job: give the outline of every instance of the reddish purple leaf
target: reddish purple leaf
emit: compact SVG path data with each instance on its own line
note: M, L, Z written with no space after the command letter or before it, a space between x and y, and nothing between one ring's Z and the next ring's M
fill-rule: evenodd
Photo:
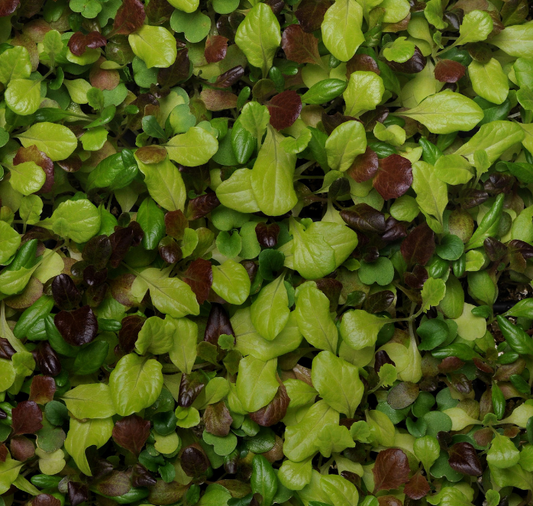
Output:
M209 459L203 449L199 444L195 443L188 446L182 450L180 457L181 466L186 475L192 477L198 477L204 474L209 469L210 465Z
M244 68L239 65L221 74L217 79L214 84L217 87L226 88L231 86L237 82L244 76Z
M282 382L273 400L266 406L255 412L249 414L250 419L255 422L260 426L269 427L276 424L285 417L290 400L285 387Z
M135 487L145 487L154 486L157 482L147 469L139 463L134 465L132 475L132 485Z
M379 160L377 155L371 148L367 147L365 153L357 156L349 169L348 168L347 174L358 183L361 183L370 179L375 176L379 168Z
M82 483L72 481L68 481L68 496L71 506L77 506L82 503L87 501L89 498L89 491L88 486Z
M187 207L187 212L186 214L189 220L195 220L203 217L210 213L214 209L220 205L220 201L218 199L215 192L210 192L190 200Z
M473 445L467 442L455 443L448 451L449 455L449 464L452 469L462 474L470 476L482 476L483 471L480 460Z
M194 371L190 374L183 374L180 383L178 405L182 407L190 407L204 388L207 380L199 371Z
M110 242L111 242L112 252L110 259L110 263L112 267L117 268L131 247L139 246L143 238L144 233L140 225L136 221L132 221L126 228L119 227L115 227L115 232L109 236Z
M356 120L358 121L356 118L349 116L344 115L339 112L332 114L328 114L323 110L321 117L323 126L327 134L330 135L334 129L344 122Z
M226 55L228 44L228 39L220 35L216 35L212 36L208 36L206 40L204 55L208 63L215 63L220 61L224 59Z
M385 290L369 295L366 299L364 303L364 310L370 313L380 313L388 310L394 301L395 297L394 293L388 290Z
M427 63L427 59L421 52L418 47L415 46L415 50L414 54L410 59L403 63L399 63L394 61L385 61L395 72L399 72L411 74L421 72L425 67ZM407 28L407 26L401 28L402 30ZM407 22L410 20L406 17Z
M179 83L188 79L191 73L191 65L187 47L178 50L176 59L170 67L160 69L158 73L158 81L161 86L172 87Z
M288 26L283 33L281 46L286 55L287 59L300 64L310 63L311 64L321 64L320 55L318 49L318 39L311 33L305 33L300 25L293 24Z
M197 259L192 262L184 274L183 281L189 285L195 294L199 304L202 304L208 299L213 279L212 270L212 266L209 261L202 259Z
M377 175L373 181L373 185L380 195L386 200L399 197L405 194L411 186L413 179L411 162L407 159L397 154L393 154L383 159L379 160L379 170Z
M399 499L392 495L384 495L386 496L381 496L378 498L378 506L402 506L403 504Z
M37 375L33 377L32 382L30 387L30 391L29 400L43 405L52 400L54 396L56 389L56 383L52 377L48 376Z
M410 287L416 289L422 289L423 285L427 280L429 276L426 269L422 265L416 264L414 267L413 272L405 272L404 277L405 283Z
M73 311L62 311L55 316L54 321L58 330L67 343L76 346L80 346L89 343L96 337L98 329L97 319L92 309L87 305Z
M5 17L10 15L16 10L20 3L20 0L0 0L0 17Z
M58 161L57 164L66 172L72 173L76 172L80 170L82 165L82 162L78 154L74 154L64 160Z
M87 263L95 266L99 270L105 267L112 254L112 246L108 236L104 235L100 235L92 238L86 244L83 250L82 256Z
M56 306L61 309L70 310L77 306L81 301L82 296L69 275L61 274L54 278L52 285L52 293Z
M414 500L418 500L426 496L430 492L430 487L426 477L422 475L420 471L419 471L413 475L413 476L407 483L404 488L404 493L409 497Z
M143 26L146 16L143 4L138 0L124 0L115 17L112 34L116 35L119 34L128 35L134 32Z
M7 339L3 338L0 337L0 358L10 360L11 358L16 352Z
M386 229L381 238L385 241L395 241L407 237L407 223L398 221L393 218L394 217L389 216L386 221Z
M435 242L434 233L425 222L415 228L401 244L401 252L408 265L416 264L424 265L429 261L435 250Z
M270 122L272 126L278 130L282 130L291 126L299 116L302 108L302 104L300 96L296 92L291 90L292 91L285 91L273 97L268 104L268 109L270 113Z
M439 81L447 83L455 83L461 79L465 75L466 71L466 67L460 63L453 60L449 60L440 60L435 67L435 78Z
M38 368L42 374L55 377L60 374L62 367L57 353L53 350L48 341L42 341L34 351L32 352Z
M24 162L32 161L41 167L45 173L46 177L45 183L37 193L41 194L50 192L52 190L54 183L54 168L52 160L42 151L38 150L37 146L33 145L27 148L21 147L13 160L13 164L17 165Z
M331 0L302 0L299 5L297 10L295 11L295 15L305 32L310 33L320 29L325 13L332 4Z
M207 432L217 436L224 437L228 435L230 430L233 419L223 400L217 403L208 405L204 413L203 418Z
M61 501L55 497L49 494L39 494L30 501L29 506L61 506Z
M116 422L112 432L113 440L120 446L128 450L135 455L138 456L145 444L150 434L150 422L141 418L140 416L133 414L134 415L127 416Z
M10 448L11 454L13 459L23 462L31 458L35 455L35 445L31 440L24 436L16 436L11 439L10 444Z
M376 60L370 56L365 54L356 54L347 62L346 67L346 76L349 78L352 73L358 71L368 71L373 72L380 75L379 65L378 67Z
M5 444L0 444L0 462L5 462L9 453L7 448Z
M456 371L462 367L463 367L465 363L457 357L451 356L443 359L441 363L437 366L439 371L446 374L452 372Z
M32 434L43 428L42 421L43 417L40 409L34 401L21 401L12 411L12 427L13 435Z
M387 490L396 489L408 481L410 470L408 460L406 455L401 449L389 448L379 452L373 469L374 481L375 485L374 490L374 494L381 490Z
M174 238L167 236L162 239L159 243L158 248L159 253L162 259L169 264L173 264L179 261L183 258L183 254L181 248Z
M131 483L129 475L123 471L118 471L114 470L103 478L97 481L96 488L99 493L106 496L115 497L123 495L130 491L131 487Z
M223 334L235 336L229 317L221 304L212 304L211 310L209 314L205 331L204 340L214 345L218 345L218 338Z
M134 350L138 335L144 324L145 318L138 315L131 315L126 317L122 321L122 327L118 335L118 340L121 347L125 353L130 353Z
M93 31L87 34L83 34L82 32L75 32L71 37L68 42L68 46L72 54L79 56L83 55L88 47L93 49L105 46L107 43L107 39L103 35L96 31Z
M339 212L342 218L352 229L362 232L372 232L383 233L386 228L385 218L383 214L367 204L363 203L355 206L350 210L346 210Z
M256 225L255 229L257 238L260 245L265 248L272 248L277 245L278 236L280 231L280 227L275 223L268 225L263 222L261 222Z

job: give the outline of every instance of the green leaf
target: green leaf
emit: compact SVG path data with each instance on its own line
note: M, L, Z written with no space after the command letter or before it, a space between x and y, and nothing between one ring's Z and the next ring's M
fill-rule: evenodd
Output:
M366 411L366 419L370 432L370 437L373 442L386 447L390 447L394 446L395 434L395 428L389 417L383 412L376 410L369 411Z
M273 128L269 127L263 144L259 152L250 177L252 190L259 209L264 213L270 216L279 216L289 211L296 205L297 199L293 184L294 171L296 162L296 156L285 151L279 144L285 138Z
M172 347L169 351L169 357L173 364L182 372L186 374L191 374L192 370L197 354L198 327L196 323L186 318L171 319L174 326L174 335Z
M69 157L73 153L77 146L77 139L73 132L67 127L48 122L34 123L29 129L18 136L23 146L28 147L36 145L39 150L44 152L52 161L59 161Z
M0 462L0 494L4 494L8 491L19 475L20 472L23 465L23 463L13 459L9 455L4 462Z
M328 459L332 453L339 453L343 451L347 448L351 448L355 447L354 441L350 434L350 432L346 426L330 425L326 425L321 431L317 439L317 445L321 454Z
M101 419L108 418L116 414L108 385L99 383L93 384L85 384L77 386L63 395L67 408L74 417L80 420L87 418L92 419Z
M10 181L12 188L24 195L29 195L36 192L41 189L46 180L46 175L43 169L33 161L27 161L19 164L11 166L10 170L11 176Z
M424 100L417 106L407 111L401 113L401 115L406 116L420 122L427 127L430 132L438 134L446 134L458 131L468 131L475 127L483 118L484 114L481 108L472 100L461 94L447 90L430 96Z
M144 234L142 241L142 246L148 250L152 250L156 248L159 242L166 234L164 217L164 213L151 198L146 198L139 207L137 214L137 221L143 230Z
M385 257L380 257L374 262L370 263L362 262L358 272L361 282L367 285L371 285L375 283L379 284L381 286L386 286L392 282L394 277L394 267L391 261Z
M388 61L393 61L399 63L404 63L414 56L415 50L415 44L409 40L405 37L399 37L395 39L391 46L387 47L383 50L383 54Z
M518 463L520 459L520 453L514 444L509 438L496 433L494 438L492 441L491 446L487 453L487 461L491 467L503 469L511 467Z
M444 297L446 293L446 284L442 279L438 278L429 278L424 284L422 290L421 297L422 295L422 310L425 312L431 308L429 307L437 306L441 302Z
M312 465L311 458L309 458L300 462L293 462L290 460L284 460L278 472L278 479L282 485L292 490L301 490L311 481L313 468Z
M455 43L455 45L464 45L464 44L486 40L493 29L493 22L492 18L488 12L479 10L472 10L464 16L464 18L460 27L460 35L458 39ZM491 39L491 44L495 43Z
M348 418L352 418L362 398L364 391L363 385L359 377L358 368L342 359L337 357L329 351L322 351L313 359L313 363L311 371L313 384L321 397L333 408L341 413L345 414Z
M277 360L275 359L265 362L248 355L239 362L239 367L236 385L237 393L244 409L249 412L255 412L268 404L274 397L279 387L279 384L276 377Z
M1 368L0 371L0 391L6 391L12 386L15 381L16 377L16 372L11 361L1 358L0 361Z
M229 178L221 183L216 189L216 193L222 205L239 212L244 213L253 213L261 211L255 199L252 188L251 179L252 170L248 169L237 169Z
M320 104L328 102L341 95L346 90L347 82L339 79L324 79L312 85L308 91L302 96L302 102L309 104Z
M246 104L243 108L239 117L242 126L256 139L261 140L270 120L270 114L267 107L254 101Z
M251 284L250 279L246 270L242 265L232 260L227 260L223 265L212 267L213 277L212 290L231 304L240 305L245 302L250 293Z
M355 350L360 350L366 347L374 345L377 339L378 334L382 327L387 323L386 319L378 317L363 310L351 310L344 313L339 329L343 341Z
M442 155L435 163L435 175L442 182L453 185L466 184L474 175L471 168L471 164L464 157L457 154Z
M357 49L365 40L364 36L361 29L363 18L363 10L359 4L354 0L337 0L326 12L321 27L322 39L329 52L336 58L341 61L347 61L354 56Z
M286 325L289 318L290 311L288 307L289 301L287 292L284 282L285 275L280 275L277 279L265 286L251 306L251 321L261 336L270 341L274 340Z
M495 104L502 104L507 98L509 91L509 84L507 76L503 71L500 62L493 57L489 62L483 63L473 60L469 66L468 71L474 91L481 97Z
M216 241L216 245L219 252L223 255L228 258L234 258L238 256L241 251L242 247L242 239L240 234L236 231L231 235L225 231L221 231L218 235Z
M148 352L158 355L166 353L173 347L175 338L174 334L176 329L174 324L175 320L168 316L164 319L157 317L149 317L144 323L138 335L135 345L135 349L139 355L144 355Z
M162 364L156 360L140 357L135 354L131 353L121 358L112 372L109 379L109 387L112 399L117 413L121 416L127 416L140 411L152 405L158 398L163 385Z
M170 67L176 59L177 54L176 41L174 37L165 27L145 25L138 30L128 36L128 41L133 51L133 53L144 61L148 69L153 67L162 68Z
M0 243L0 265L5 265L8 261L17 251L21 243L21 236L9 225L4 221L0 221L0 237L2 237L2 241Z
M130 184L137 175L139 170L136 160L132 152L124 148L121 152L104 158L89 175L87 183L89 190L96 188L107 188L111 191L123 188Z
M328 475L322 476L321 483L322 490L323 490L331 501L337 506L349 506L357 504L359 499L359 495L355 485L343 477L338 475Z
M38 80L22 79L12 79L9 84L5 93L5 98L7 106L15 113L22 116L30 115L37 111L41 102L41 82Z
M180 164L190 167L195 167L207 163L210 159L218 150L218 141L212 134L200 127L191 127L186 133L177 135L171 138L165 146L169 154L170 159Z
M504 30L491 39L490 43L507 53L508 55L516 57L530 58L533 50L533 21L529 21L529 22L506 27Z
M413 447L415 455L422 463L426 471L429 472L430 468L440 455L440 446L436 437L427 435L420 438L415 439Z
M23 46L15 46L6 50L0 54L0 82L6 85L13 79L25 79L31 76L31 63L29 54L27 48Z
M426 214L434 218L436 222L433 226L429 221L428 224L434 231L443 232L443 214L448 202L448 192L446 184L439 179L437 177L433 166L425 162L420 161L413 164L413 182L412 186L416 193L416 200L421 210Z
M175 8L187 13L191 13L193 12L198 8L199 4L199 0L171 0L169 3Z
M366 133L363 124L357 121L347 121L336 127L328 138L325 145L326 149L328 165L334 170L345 171L351 166L356 156L365 152L367 144L366 137Z
M264 506L271 506L274 498L278 489L278 480L275 472L270 462L263 455L254 455L252 462L252 472L250 482L253 493L258 493L261 495Z
M266 77L268 71L272 65L275 54L281 42L280 26L278 21L272 10L267 4L261 3L257 3L247 14L245 19L240 24L235 35L235 41L237 45L245 55L249 63L258 68L262 69L263 77Z
M108 441L111 436L113 428L113 422L112 418L97 420L90 420L86 422L81 422L71 417L69 430L64 444L67 451L74 460L79 469L87 476L93 476L84 450L93 445L97 448L101 447Z
M382 100L385 90L383 79L374 72L366 71L356 71L351 74L348 83L348 85L343 95L346 105L345 114L351 116L358 117L364 112L374 110Z

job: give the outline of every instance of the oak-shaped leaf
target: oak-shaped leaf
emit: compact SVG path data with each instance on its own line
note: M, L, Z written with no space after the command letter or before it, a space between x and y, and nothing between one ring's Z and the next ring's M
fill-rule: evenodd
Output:
M379 452L372 472L373 472L375 487L374 494L381 490L387 490L396 489L408 481L410 470L407 456L401 449L393 448L389 448Z
M201 305L208 299L213 280L212 267L211 263L208 261L200 258L193 261L189 266L183 277L183 281L189 285L195 294L198 302Z
M278 240L278 236L280 231L280 227L275 223L267 225L265 222L261 222L256 225L255 230L258 242L264 248L272 248L276 246Z
M281 383L276 394L270 403L256 412L250 413L249 418L260 426L269 427L276 424L285 417L290 400L287 392L285 386Z
M96 31L92 31L87 34L82 34L84 33L78 31L73 34L69 40L68 46L72 54L79 56L84 54L87 48L93 49L105 46L107 43L107 39L100 33Z
M43 427L42 423L43 417L42 413L36 402L32 401L21 401L12 411L12 435L33 434Z
M138 456L145 444L150 434L150 421L146 420L135 414L123 418L115 423L112 433L113 440L120 446L128 450L135 455Z
M130 315L123 318L121 328L118 335L118 339L120 346L124 351L126 353L130 353L134 350L138 335L142 328L146 319L138 315Z
M190 374L183 374L180 383L178 405L182 407L190 407L204 388L207 380L199 371L195 371Z
M320 55L318 49L318 39L311 33L304 32L301 25L293 24L287 27L283 33L281 46L288 60L301 64L309 63L312 64L321 64Z
M199 444L195 443L186 447L181 451L180 460L182 468L186 475L195 478L204 474L210 468L210 462L203 448Z
M243 77L245 73L244 68L240 65L239 65L232 68L218 76L214 84L216 87L225 88L229 87L236 83Z
M176 59L170 67L166 68L161 68L158 73L158 81L161 86L173 87L175 85L188 79L191 73L191 64L188 49L186 48L178 49Z
M54 168L53 161L43 152L38 149L36 145L32 145L26 148L20 147L13 160L13 164L17 165L21 163L32 161L42 168L46 176L45 182L39 191L35 193L41 194L50 192L52 190L54 183Z
M207 432L217 436L223 437L228 436L233 419L224 401L221 401L217 403L208 405L204 413L203 418Z
M42 341L32 353L38 368L42 374L55 377L61 373L62 368L61 363L57 354L47 341Z
M397 154L394 154L379 160L379 169L377 174L373 181L373 185L380 195L386 200L399 197L405 194L411 186L413 179L411 162L407 159Z
M98 330L98 324L97 319L92 309L87 305L73 311L61 311L54 317L54 322L61 335L68 344L75 346L81 346L90 342L96 337Z
M451 468L462 474L470 476L482 476L483 471L479 457L477 454L476 450L472 444L467 442L460 442L455 444L448 449L449 456L449 460L448 462Z
M204 217L221 204L215 192L210 192L190 200L188 203L186 215L189 220L195 220Z
M54 380L51 376L37 375L33 377L30 387L30 391L29 400L43 405L53 400L56 389L56 384Z
M373 232L382 233L385 231L386 225L385 218L383 214L367 204L364 203L358 204L349 210L344 210L340 212L342 219L346 222L349 227L361 232Z
M35 444L31 440L24 436L16 436L11 439L10 444L10 450L13 459L23 462L35 456Z
M397 72L412 74L421 72L425 67L427 63L427 59L422 53L416 45L415 47L415 51L412 57L408 60L403 63L399 63L394 61L385 61L395 72Z
M82 295L75 285L71 277L66 274L60 274L53 279L52 286L52 293L55 304L59 309L66 310L70 310L78 306L81 301Z
M434 233L425 222L412 230L407 237L401 244L401 253L408 265L416 264L425 265L434 253L436 247Z
M68 484L68 496L71 506L78 506L89 499L89 489L87 485L79 482L69 481Z
M409 497L414 500L418 500L426 496L430 492L430 487L426 477L422 475L420 471L417 471L413 476L406 484L404 488L404 493Z
M207 323L204 336L204 340L214 345L218 344L219 337L224 334L235 336L229 317L223 306L219 304L212 304Z
M367 147L365 153L358 155L346 173L359 184L370 179L378 173L379 167L379 161L377 155L371 148Z
M298 9L295 11L295 15L299 22L305 32L310 33L320 29L325 13L332 4L332 0L304 0L298 5Z
M275 95L268 103L268 108L270 115L270 123L276 130L282 130L291 126L298 118L302 109L302 103L300 95L294 91L290 90Z
M4 17L8 16L14 12L20 4L20 0L0 0L0 17Z
M128 35L134 32L143 26L146 16L143 4L138 0L124 0L122 6L119 8L114 21L112 34L116 35L120 34L123 35Z
M226 55L228 44L228 39L220 35L207 36L205 46L204 55L208 63L215 63L220 61L224 59Z
M28 506L61 506L61 501L52 495L48 494L39 494L32 499L28 504Z
M456 61L452 60L445 59L439 61L435 67L434 74L435 72L435 77L438 81L448 83L455 83L461 79L465 75L466 71L466 67L462 64Z

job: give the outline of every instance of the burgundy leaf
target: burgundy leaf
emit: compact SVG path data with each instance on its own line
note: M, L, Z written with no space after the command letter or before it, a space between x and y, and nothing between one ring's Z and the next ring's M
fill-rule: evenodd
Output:
M220 111L237 107L238 96L231 92L232 91L218 89L204 88L200 95L200 97L205 106L208 111Z
M84 269L83 274L83 279L86 284L90 287L99 287L107 281L108 273L107 267L102 270L96 270L95 265L89 265Z
M134 415L127 416L116 422L112 432L113 440L120 446L128 450L135 455L138 456L145 444L150 434L150 422L141 418L140 416L133 414Z
M180 383L178 405L182 407L190 407L204 388L206 379L200 372L196 371L190 374L183 374Z
M368 146L365 153L357 156L349 169L348 168L347 174L358 183L361 183L375 176L378 171L379 165L378 155L370 148Z
M455 83L461 79L465 75L466 71L466 67L460 63L453 60L449 60L440 60L435 67L435 77L438 81L448 83Z
M68 46L72 54L79 56L83 55L88 47L92 49L102 47L107 44L107 39L103 35L96 31L93 31L87 34L83 34L82 32L75 32L71 37L68 42Z
M206 40L204 55L208 63L215 63L220 61L225 58L228 45L228 39L220 35L215 35L213 36L208 36Z
M473 445L467 442L455 443L448 451L449 455L449 464L452 469L462 474L470 476L482 476L483 471L480 460Z
M52 286L52 294L57 307L64 310L70 310L79 305L82 296L75 285L72 279L67 274L60 274L53 279Z
M418 500L426 496L430 492L430 487L426 477L422 475L420 471L419 471L413 475L413 476L406 484L404 488L404 493L409 497L414 500Z
M365 299L364 308L367 312L372 313L380 313L388 310L394 301L395 297L394 293L388 290L384 290L370 295Z
M42 341L34 351L32 352L37 365L42 374L55 377L60 374L62 367L57 353L53 350L48 341Z
M214 345L217 345L219 337L223 334L235 336L230 320L223 306L219 304L212 304L205 331L204 340Z
M276 424L285 417L290 400L285 387L281 382L276 394L270 403L256 412L250 413L249 418L260 426L269 427Z
M168 154L165 148L161 146L155 145L145 146L141 148L136 151L135 155L142 163L149 164L154 164L159 163L165 160Z
M166 0L150 0L145 6L145 11L150 23L158 25L162 24L168 20L171 16L174 11L174 7Z
M63 160L57 161L57 164L66 172L72 173L76 172L80 170L82 165L82 162L78 154L74 154L67 158Z
M387 490L396 489L408 481L410 470L407 457L401 449L389 448L379 452L374 466L372 471L373 473L375 486L374 489L374 494L381 490Z
M188 227L188 221L182 211L179 210L175 211L167 212L165 216L165 220L166 234L178 240L182 239L184 234L184 230Z
M395 241L407 237L407 223L398 221L391 216L386 220L386 227L385 231L382 236L383 241Z
M181 248L177 242L171 237L167 236L160 241L158 245L158 251L162 259L169 264L173 264L179 261L183 258L183 254Z
M386 496L381 496L378 498L378 506L402 506L402 502L399 499L392 495L384 495Z
M476 357L472 359L477 369L488 374L492 374L494 373L494 369L488 364L482 360Z
M396 154L394 154L379 160L379 171L373 181L373 185L380 195L386 200L399 197L405 194L411 186L413 180L411 163L408 159Z
M106 496L115 497L123 495L130 491L131 487L130 478L124 471L113 471L103 478L97 481L96 486L96 490L101 494Z
M35 446L33 442L29 439L24 436L16 436L11 439L10 444L10 448L11 454L13 459L23 462L31 458L35 455Z
M183 281L189 285L195 294L198 302L201 305L208 299L213 279L212 270L212 266L210 262L200 258L192 262L184 274Z
M143 26L146 16L143 4L138 0L124 0L115 17L113 28L113 34L129 35Z
M457 357L451 356L443 359L441 363L437 366L439 371L446 374L452 372L456 371L463 367L465 363ZM455 383L454 386L458 386Z
M383 214L367 204L363 203L364 204L359 204L350 210L341 211L340 214L343 220L353 229L362 232L372 232L383 233L386 228L385 218Z
M496 239L491 237L487 237L484 242L484 248L490 260L494 262L500 260L507 254L508 248L502 243Z
M322 291L328 298L330 302L330 311L332 312L336 311L341 293L343 288L343 284L339 281L335 279L329 278L323 278L315 280L318 289Z
M254 280L259 268L258 264L252 260L243 260L241 263L245 269L249 277L251 284Z
M425 222L412 230L405 240L401 243L401 252L408 265L408 266L416 263L422 265L426 264L434 253L436 247L434 233Z
M268 104L268 109L270 113L270 122L272 126L278 130L282 130L291 126L299 116L302 108L302 104L300 96L296 92L291 90L292 91L285 91L273 97Z
M147 487L155 485L157 482L155 479L147 469L139 463L136 463L133 468L132 477L132 485L135 487Z
M427 280L429 276L426 269L422 265L416 264L414 267L412 272L405 272L404 277L405 283L410 287L416 289L422 289L423 285Z
M260 245L264 248L272 248L276 246L280 230L279 226L275 223L268 225L263 222L261 222L256 225L255 230L258 241Z
M41 167L46 175L46 179L44 184L40 190L37 193L41 194L50 192L52 190L54 183L54 168L52 160L42 151L38 150L37 146L33 145L27 148L21 147L13 160L13 164L17 165L24 162L32 161Z
M38 404L45 404L53 399L56 389L56 383L52 377L48 376L37 375L33 377L32 382L30 387L30 391L29 400L37 403Z
M229 434L233 419L224 401L221 401L217 403L208 405L204 413L203 418L205 425L206 431L217 436L224 437Z
M0 0L0 17L5 17L10 15L16 10L20 3L20 0Z
M217 87L226 88L231 86L237 82L243 77L245 72L243 67L239 65L225 72L218 76L214 84Z
M472 189L468 189L470 190L465 191L465 196L463 202L463 209L469 209L478 206L487 201L489 197L488 193L482 190Z
M31 506L61 506L60 500L53 496L49 494L40 494L35 497L30 502Z
M88 486L82 483L72 481L68 481L68 496L71 506L77 506L89 500L89 491Z
M34 401L21 401L12 411L12 427L13 435L32 434L43 428L42 421L43 417L40 409Z
M5 444L0 444L0 462L5 462L9 453L7 448Z
M379 373L379 371L383 365L388 364L395 365L391 358L389 356L386 351L382 350L377 351L375 357L374 369L376 373Z
M297 10L295 11L295 15L305 32L310 33L320 29L325 13L332 4L331 0L303 0L299 5Z
M57 328L62 336L68 344L75 346L81 346L90 342L96 337L98 330L98 326L97 319L92 309L87 305L73 311L62 311L55 316L54 321Z
M406 73L410 74L417 73L421 72L425 67L427 63L427 59L421 52L418 47L415 46L415 50L414 54L410 59L403 63L393 62L395 61L386 61L389 67L390 67L396 72Z
M99 270L105 267L112 254L112 246L108 236L104 235L100 235L92 238L86 244L83 250L82 256L85 261L94 266Z
M134 350L138 335L144 324L145 318L138 315L131 315L126 317L122 321L122 327L119 332L118 337L119 344L125 353L130 353Z
M363 114L359 119L363 123L365 127L365 131L369 132L373 131L377 123L383 123L387 118L389 114L389 109L383 106L378 106L375 110L369 111Z
M188 79L191 72L191 64L187 48L183 48L178 50L176 59L170 67L160 69L158 73L158 81L161 86L172 87L179 83Z
M285 5L285 4L284 0L265 0L265 4L270 6L275 15L279 15L283 9Z
M188 446L181 451L180 459L182 468L186 475L192 477L198 477L204 474L209 469L210 465L209 459L203 449L199 444L195 443Z
M195 220L203 217L210 213L214 209L220 205L220 201L214 192L210 192L190 200L187 207L187 216L189 220Z
M125 228L115 227L115 232L109 237L113 252L111 253L110 263L112 267L117 268L120 264L127 253L130 247L135 247L141 244L144 233L141 227L137 222L133 221Z
M16 352L7 339L3 338L0 337L0 358L10 360L11 358Z
M348 79L352 73L358 71L368 71L376 73L378 75L380 75L379 67L375 59L368 55L364 54L356 54L347 62L346 67L346 75Z
M318 49L318 39L311 33L305 33L300 25L293 24L288 26L283 33L281 46L286 55L287 59L300 64L310 63L311 64L321 64L320 55Z

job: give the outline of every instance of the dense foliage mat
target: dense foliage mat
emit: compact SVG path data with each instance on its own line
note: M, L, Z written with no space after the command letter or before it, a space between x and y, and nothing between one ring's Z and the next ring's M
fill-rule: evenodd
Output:
M29 503L33 506L142 504L167 505L415 506L524 506L533 501L533 297L533 30L528 0L266 0L0 0L0 506Z

